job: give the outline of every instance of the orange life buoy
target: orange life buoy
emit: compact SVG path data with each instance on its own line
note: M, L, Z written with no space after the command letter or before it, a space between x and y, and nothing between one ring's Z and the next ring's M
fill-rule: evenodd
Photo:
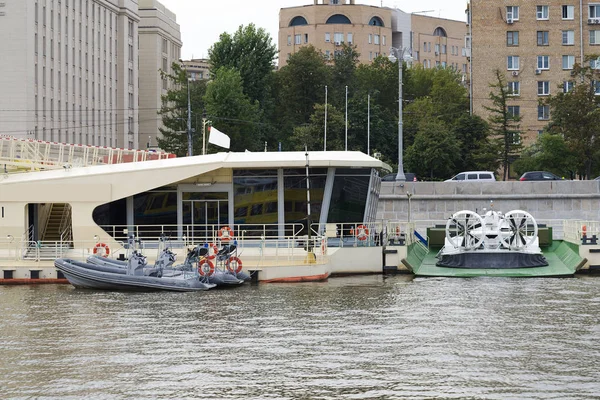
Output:
M397 226L395 230L396 234L396 236L400 236L401 230L400 231L400 226Z
M586 225L583 225L582 228L582 236L587 236L587 229Z
M210 243L209 246L209 254L211 249L213 250L213 254L207 256L206 258L209 260L211 260L215 258L218 252L218 248L214 243Z
M102 254L99 255L103 257L108 257L108 256L110 253L110 248L104 243L98 243L94 246L93 250L93 254L97 256L100 251L101 248Z
M359 225L356 230L356 237L359 238L357 239L362 241L366 240L369 234L369 231L367 227L363 225Z
M227 266L228 271L236 273L236 274L242 271L242 262L238 257L232 256L228 259Z
M213 275L215 270L214 264L209 260L208 259L204 259L199 262L198 271L200 275L204 277L208 277Z
M234 233L232 229L228 226L225 226L221 228L218 233L219 238L224 241L227 241L234 238Z

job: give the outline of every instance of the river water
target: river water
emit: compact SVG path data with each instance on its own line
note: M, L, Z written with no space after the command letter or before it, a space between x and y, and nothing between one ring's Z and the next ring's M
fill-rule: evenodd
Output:
M236 289L193 293L128 293L79 290L67 285L0 287L0 398L24 399L140 399L412 399L437 398L502 399L600 399L600 277L581 277L570 279L517 279L495 278L450 279L368 276L337 278L321 283L247 285Z

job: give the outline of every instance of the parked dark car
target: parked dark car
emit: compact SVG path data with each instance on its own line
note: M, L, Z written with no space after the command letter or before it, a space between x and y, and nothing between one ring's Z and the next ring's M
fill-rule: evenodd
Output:
M520 177L519 181L542 181L559 180L564 179L552 173L544 171L529 171L531 172L526 172Z
M416 182L418 180L415 174L409 172L405 172L405 177L407 182L412 181ZM391 174L386 174L382 179L382 181L395 181L396 179L397 173L389 173Z

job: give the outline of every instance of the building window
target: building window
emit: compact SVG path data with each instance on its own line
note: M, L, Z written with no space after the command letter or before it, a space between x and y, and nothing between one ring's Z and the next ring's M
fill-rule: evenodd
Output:
M600 58L596 58L598 59L594 59L590 60L590 66L591 68L596 70L600 69Z
M537 94L540 96L545 96L550 94L550 82L548 81L538 81L537 84Z
M570 30L565 30L567 31L562 31L562 44L565 45L574 45L574 31Z
M565 70L569 70L573 69L573 66L575 62L575 56L571 55L563 55L562 58L562 69Z
M510 81L512 82L508 82L508 86L507 88L509 97L510 96L519 96L520 94L520 82L518 81Z
M308 34L304 34L304 42L305 44L308 43Z
M129 20L128 23L128 33L129 37L133 37L134 35L134 24L132 20Z
M549 18L549 6L545 5L538 5L536 8L536 19L539 20L548 20Z
M563 84L563 93L567 93L573 90L574 86L574 82L572 81L564 81Z
M288 35L287 40L287 41L289 47L292 43L292 39L291 35Z
M294 39L296 40L293 42L297 45L300 45L301 43L301 36L300 34L296 34Z
M520 115L520 106L507 106L507 111L510 117L519 117Z
M384 34L382 37L382 45L385 46L386 44L386 37Z
M339 44L343 43L344 39L344 35L343 32L334 32L334 40L335 44Z
M368 44L372 44L372 34L369 34L368 37Z
M168 43L167 39L163 38L162 41L162 52L163 54L167 54L168 44Z
M537 68L543 70L549 70L549 56L537 56Z
M590 4L589 7L589 18L600 19L600 4Z
M435 44L434 48L435 54L435 55L439 55L440 51L440 46L439 44Z
M600 81L593 81L592 83L594 90L594 94L596 95L600 95Z
M590 45L599 45L600 43L600 30L590 30Z
M380 35L376 34L374 36L374 43L375 45L379 45L380 43Z
M351 33L347 33L347 42L350 46L353 42L353 34Z
M520 66L519 65L519 56L508 56L507 59L507 69L510 70L519 70Z
M562 19L565 20L573 20L574 18L574 6L572 5L563 5L562 8Z
M329 43L330 41L331 43L331 37L329 32L326 32L325 35L325 42ZM291 39L290 40L291 42Z
M506 9L506 16L507 20L518 21L519 19L519 6L507 6Z
M538 120L548 120L549 118L550 110L549 105L538 105Z
M549 44L549 32L547 31L537 31L537 45L540 46L548 46Z
M519 32L517 31L508 31L507 34L507 46L518 46L519 44Z

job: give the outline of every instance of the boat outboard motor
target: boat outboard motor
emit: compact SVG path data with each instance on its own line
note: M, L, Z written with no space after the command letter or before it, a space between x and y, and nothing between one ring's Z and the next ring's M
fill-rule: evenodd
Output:
M144 276L144 268L147 264L146 257L142 255L135 250L130 257L128 261L127 270L127 275Z
M161 269L168 268L172 267L172 266L176 260L176 256L169 248L165 248L161 253L155 263L155 268Z

